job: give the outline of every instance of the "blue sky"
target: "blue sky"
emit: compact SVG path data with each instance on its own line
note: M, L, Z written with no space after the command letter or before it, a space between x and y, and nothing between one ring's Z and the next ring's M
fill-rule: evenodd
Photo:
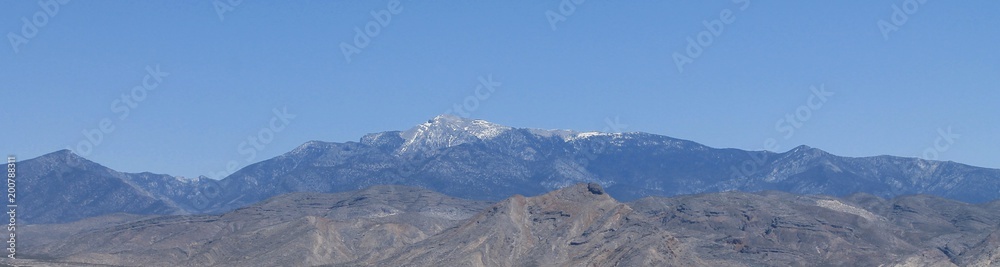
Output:
M695 141L711 146L759 150L772 138L782 152L804 143L843 156L897 155L911 157L927 156L993 168L1000 167L999 133L1000 65L998 1L853 1L841 2L707 1L451 1L403 1L390 13L388 1L243 1L231 6L225 1L72 1L43 8L35 1L5 1L0 9L0 78L1 150L26 159L86 142L92 145L85 157L121 171L145 171L190 176L223 172L231 160L242 166L284 153L309 140L356 141L365 133L407 129L457 105L475 106L467 115L517 127L600 130L616 119L621 130L651 132ZM370 22L377 33L347 61L340 44L355 45L355 27L363 30ZM251 158L239 145L264 130L274 134L270 143L248 146L255 154ZM475 92L481 78L500 84L489 94ZM89 141L84 133L98 131L105 126L100 143ZM833 93L822 101L813 95L812 86ZM674 54L692 59L680 72ZM136 97L130 107L121 98L134 92ZM878 21L895 29L884 36ZM287 113L284 120L276 119L275 109ZM690 55L688 37L697 44ZM949 131L958 138L938 138ZM158 67L161 75L145 78ZM382 14L383 26L371 14Z

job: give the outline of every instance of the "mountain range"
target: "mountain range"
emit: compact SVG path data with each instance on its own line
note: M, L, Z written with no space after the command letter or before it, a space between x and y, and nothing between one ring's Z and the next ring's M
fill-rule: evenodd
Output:
M888 156L854 158L836 156L814 148L800 146L783 153L712 148L690 141L641 132L625 133L585 132L516 128L479 120L442 115L404 131L390 131L365 135L357 142L344 143L311 141L279 156L249 165L220 180L206 178L184 179L162 174L117 172L64 150L21 162L19 168L22 220L29 224L63 223L114 213L149 215L223 214L282 194L297 192L346 192L378 185L404 185L420 187L458 198L498 202L513 195L535 196L578 183L596 183L615 199L629 201L649 196L672 196L731 191L754 192L772 190L800 194L840 196L863 193L887 199L912 194L924 194L971 203L982 203L1000 198L1000 170L970 166L958 163Z

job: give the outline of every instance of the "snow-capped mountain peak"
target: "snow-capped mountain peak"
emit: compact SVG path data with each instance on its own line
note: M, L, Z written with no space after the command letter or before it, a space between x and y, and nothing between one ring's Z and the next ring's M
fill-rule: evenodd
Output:
M402 154L419 151L426 151L455 146L481 140L488 140L514 128L493 123L483 120L464 118L449 114L443 114L399 134L404 141L398 152Z
M514 128L479 119L465 118L449 114L443 114L403 132L391 132L398 135L402 140L402 144L396 152L400 154L404 154L422 151L430 151L478 141L490 140ZM625 136L621 133L589 132L581 132L568 130L525 129L532 134L544 137L557 137L567 142L598 136L609 136L617 138ZM387 132L376 135L370 135L365 138L373 140L381 139Z

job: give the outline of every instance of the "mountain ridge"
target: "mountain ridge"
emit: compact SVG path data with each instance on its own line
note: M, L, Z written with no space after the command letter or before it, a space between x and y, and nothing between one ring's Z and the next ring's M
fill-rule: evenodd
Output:
M57 182L46 183L48 176L87 177L100 176L123 186L123 194L162 203L146 212L126 207L123 200L110 200L106 208L63 218L49 214L25 214L29 222L44 223L73 221L87 216L126 211L155 214L221 213L288 192L342 192L383 184L394 184L419 186L457 197L495 201L514 194L537 195L577 183L598 183L610 194L626 201L648 196L669 196L709 192L778 190L786 192L840 196L863 192L883 197L925 193L975 203L1000 199L1000 170L976 167L959 163L890 156L842 157L808 146L798 146L785 152L747 151L730 148L713 148L692 141L642 132L608 133L516 128L478 120L442 115L406 130L367 134L355 142L309 141L281 155L249 165L220 180L199 178L187 179L152 173L120 173L78 156L65 149L21 162L25 166L37 166L38 170L61 169L60 173L22 169L28 181L41 182L38 187L24 189L27 196L51 196L43 203L26 202L31 209L43 209L59 206L76 207L82 204L56 200L75 195ZM73 190L95 194L103 189L84 184Z

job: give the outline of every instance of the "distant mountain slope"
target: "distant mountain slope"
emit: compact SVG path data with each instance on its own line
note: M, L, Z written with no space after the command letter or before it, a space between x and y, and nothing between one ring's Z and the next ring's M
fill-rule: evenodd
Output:
M913 194L930 194L968 202L982 202L1000 198L1000 170L974 167L956 163L887 156L852 158L834 156L818 149L801 146L783 153L712 148L689 141L645 133L604 133L555 130L519 129L482 121L442 115L406 131L393 131L366 135L360 142L330 143L315 141L309 142L283 155L248 166L221 181L222 193L208 210L228 210L278 194L299 191L334 192L357 189L379 184L399 184L421 186L458 197L497 200L513 194L536 195L579 182L597 182L617 198L629 200L647 196L667 196L708 192L777 190L796 193L842 195L863 192L885 197Z
M407 130L368 134L356 142L337 143L310 141L282 155L247 166L219 181L208 179L182 179L150 173L132 174L115 172L64 151L57 152L24 162L25 205L38 212L25 212L27 221L35 223L66 222L96 215L120 212L146 214L222 213L289 192L341 192L388 184L418 186L456 197L495 201L517 194L533 196L580 182L594 182L602 185L609 194L623 200L632 200L647 196L670 196L710 192L775 190L795 193L843 196L855 193L867 193L886 198L912 194L929 194L972 203L984 202L1000 198L1000 170L975 167L957 163L888 156L853 158L835 156L818 149L802 146L782 153L711 148L694 142L646 133L606 133L512 128L485 121L442 115Z
M220 215L195 215L144 217L109 215L63 225L32 225L24 231L42 242L25 243L19 260L0 259L0 264L42 266L547 266L991 266L1000 266L1000 214L995 213L1000 201L975 205L925 195L907 196L887 200L863 193L841 198L770 191L754 193L732 192L702 194L668 198L651 197L625 203L612 199L598 184L578 184L535 197L513 196L491 205L485 202L453 198L415 187L381 186L336 194L290 193Z
M197 182L184 182L170 176L147 173L134 174L118 172L82 158L65 149L18 163L18 168L19 218L25 223L52 223L73 221L89 217L113 213L154 214L184 214L193 208L186 196L196 191Z

